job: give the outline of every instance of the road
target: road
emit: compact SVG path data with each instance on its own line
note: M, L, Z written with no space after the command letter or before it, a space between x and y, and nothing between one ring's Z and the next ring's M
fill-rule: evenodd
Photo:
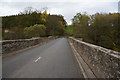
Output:
M66 38L60 38L55 40L54 40L44 45L33 48L29 50L27 50L21 53L17 53L16 55L13 55L3 59L3 78L83 78L83 76L80 69L78 64L73 54L70 46Z

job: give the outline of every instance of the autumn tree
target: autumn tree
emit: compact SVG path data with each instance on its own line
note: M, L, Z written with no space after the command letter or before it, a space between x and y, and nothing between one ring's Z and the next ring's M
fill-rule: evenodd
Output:
M94 44L105 47L105 48L112 49L118 51L120 51L120 39L119 37L120 33L119 29L120 31L119 21L120 17L119 16L120 14L116 13L102 14L97 13L94 15L89 15L77 13L72 20L72 23L74 35L75 37L79 37L83 38L84 41Z
M25 36L29 37L27 38L38 37L42 37L46 35L45 31L46 33L46 27L44 25L40 25L36 24L34 26L26 27L24 30Z
M56 36L60 36L64 35L65 31L66 22L63 18L63 16L58 15L60 16L56 15L48 15L47 18L46 24L45 25L47 26L47 30L46 31L47 35Z
M74 18L72 20L72 24L74 31L74 36L77 37L81 37L85 39L86 37L87 39L87 35L89 24L89 20L90 20L89 16L86 15L88 14L85 14L77 13L75 17L74 15Z
M42 11L39 11L34 9L30 7L29 8L25 8L25 11L24 11L17 15L7 16L5 16L2 18L3 22L2 27L3 25L3 36L4 38L2 39L13 39L24 38L28 38L23 35L23 37L18 37L17 34L19 35L20 34L24 34L22 33L21 32L23 32L24 28L28 27L33 26L36 24L38 24L45 25L46 27L46 36L50 36L48 35L55 36L59 36L64 35L65 31L66 21L65 21L63 16L59 15L53 15L47 14L47 11L46 10ZM13 36L12 35L14 31L14 34L16 34L16 38L14 35L14 38L10 38L9 36ZM19 28L20 29L20 33L19 30Z

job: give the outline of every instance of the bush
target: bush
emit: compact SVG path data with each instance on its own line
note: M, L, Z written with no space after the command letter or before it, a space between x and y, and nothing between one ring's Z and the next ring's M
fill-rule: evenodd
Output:
M46 35L45 31L46 33L46 27L45 26L40 24L41 25L37 24L33 25L35 26L26 27L24 30L25 36L29 38L36 37L44 37Z

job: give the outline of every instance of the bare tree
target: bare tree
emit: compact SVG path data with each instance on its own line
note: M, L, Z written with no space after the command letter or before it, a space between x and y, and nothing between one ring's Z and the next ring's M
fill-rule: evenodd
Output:
M25 10L22 12L19 13L21 14L31 14L35 11L37 10L31 7L27 7L23 9Z

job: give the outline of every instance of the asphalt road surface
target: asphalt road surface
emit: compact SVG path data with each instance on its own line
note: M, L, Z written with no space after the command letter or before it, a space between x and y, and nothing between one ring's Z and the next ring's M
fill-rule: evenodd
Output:
M73 54L70 46L66 38L60 38L55 40L54 40L44 45L33 48L29 50L27 50L21 53L18 53L15 55L10 56L3 59L3 78L83 78L83 76L80 69L78 64Z

